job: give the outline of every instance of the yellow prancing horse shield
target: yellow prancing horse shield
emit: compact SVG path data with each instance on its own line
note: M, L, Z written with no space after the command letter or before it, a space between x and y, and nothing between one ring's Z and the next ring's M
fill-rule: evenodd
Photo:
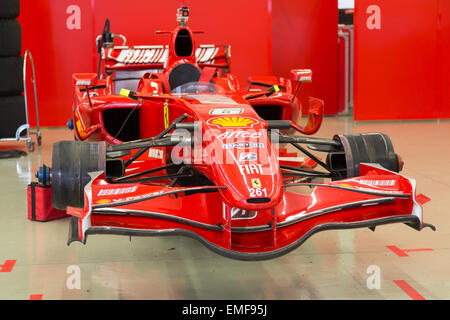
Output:
M263 187L261 185L260 179L258 178L254 178L256 179L251 179L252 184L253 188L259 188Z
M166 100L166 102L164 104L164 122L165 128L168 128L169 124L169 113L168 100Z

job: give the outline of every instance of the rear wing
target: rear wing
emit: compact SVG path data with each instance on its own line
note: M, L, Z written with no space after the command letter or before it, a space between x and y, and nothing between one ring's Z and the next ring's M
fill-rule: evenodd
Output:
M117 46L110 48L102 48L102 59L104 66L105 72L109 72L123 70L153 70L157 72L161 72L168 58L168 46L156 46L135 46L131 47L125 46ZM200 45L195 52L197 62L200 68L208 67L212 67L229 70L230 66L231 46L204 45Z

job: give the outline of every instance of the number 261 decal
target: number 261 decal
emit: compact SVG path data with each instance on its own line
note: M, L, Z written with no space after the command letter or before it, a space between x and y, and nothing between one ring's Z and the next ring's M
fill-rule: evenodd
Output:
M260 197L264 196L267 197L267 192L266 188L249 188L250 193L250 197Z

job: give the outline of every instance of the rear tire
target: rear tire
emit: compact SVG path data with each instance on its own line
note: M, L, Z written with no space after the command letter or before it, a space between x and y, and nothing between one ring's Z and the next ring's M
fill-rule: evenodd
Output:
M14 96L0 96L0 138L14 138L17 130L21 125L26 124L25 101L23 95L16 95Z
M0 96L4 96L19 95L23 92L23 58L19 56L15 57L0 57Z
M20 0L1 0L0 11L0 18L5 19L14 19L18 17L20 13Z
M0 57L15 56L20 56L21 52L21 27L20 23L16 20L12 19L0 19Z
M84 187L90 182L91 178L88 172L103 171L105 167L105 142L99 142L60 141L53 145L52 166L52 204L54 208L65 210L68 206L84 208Z

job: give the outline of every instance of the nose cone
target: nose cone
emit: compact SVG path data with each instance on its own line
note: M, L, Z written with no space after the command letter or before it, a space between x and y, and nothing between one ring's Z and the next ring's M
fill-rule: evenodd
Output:
M216 180L220 185L228 187L223 192L224 200L230 206L247 210L259 210L272 208L278 204L282 197L282 183L281 174L278 163L276 152L272 147L265 130L232 130L228 129L220 132L210 144L209 146L212 153L211 158L213 160L211 164L216 175Z

